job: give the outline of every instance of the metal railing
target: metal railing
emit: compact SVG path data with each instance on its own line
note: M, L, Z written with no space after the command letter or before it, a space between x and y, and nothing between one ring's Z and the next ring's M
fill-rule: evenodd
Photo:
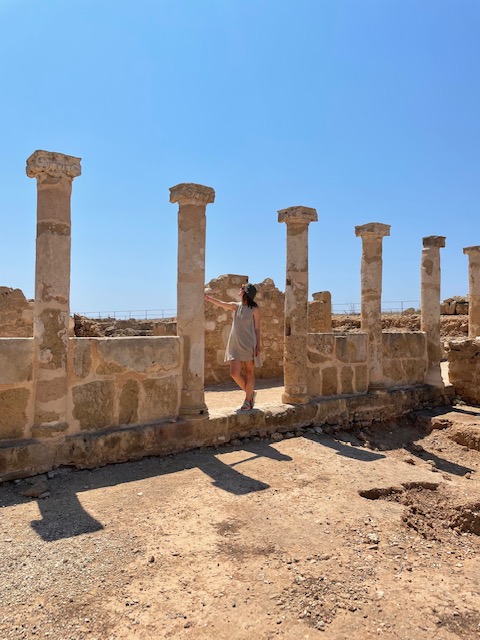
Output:
M106 311L87 311L77 312L81 315L93 319L99 319L126 320L130 319L143 320L148 320L172 318L176 317L177 309L171 309L124 310ZM418 310L420 306L420 300L405 300L401 301L382 301L381 307L383 313L403 313L408 309L413 309ZM336 315L359 315L361 312L361 302L332 303L332 313Z
M419 310L420 304L420 300L406 300L402 301L382 301L381 306L382 313L403 313L408 309L412 309ZM361 303L356 303L348 302L346 303L338 303L332 304L332 313L336 315L359 315L361 312Z
M99 319L126 320L130 319L141 320L149 320L170 318L176 316L176 309L149 309L147 310L126 310L104 311L87 311L75 312L81 315L93 319Z

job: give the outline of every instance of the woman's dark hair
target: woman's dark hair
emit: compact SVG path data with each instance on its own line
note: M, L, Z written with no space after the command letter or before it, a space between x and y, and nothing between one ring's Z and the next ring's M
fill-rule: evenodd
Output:
M249 306L247 307L253 308L258 307L258 304L254 301L244 292L242 298L242 304Z

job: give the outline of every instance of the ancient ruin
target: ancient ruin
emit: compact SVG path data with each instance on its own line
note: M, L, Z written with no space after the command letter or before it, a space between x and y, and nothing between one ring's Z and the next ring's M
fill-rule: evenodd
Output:
M282 404L257 407L251 412L209 411L205 401L205 384L224 382L229 378L223 356L231 318L204 304L206 206L216 198L213 188L195 184L180 184L170 189L170 202L178 204L177 321L159 322L149 330L151 335L108 337L97 328L97 337L81 337L82 323L76 318L77 335L73 335L70 314L70 197L74 179L81 174L80 158L38 150L27 159L27 175L37 180L37 244L34 303L28 302L18 290L0 288L0 452L0 478L7 479L32 475L63 465L87 467L158 454L162 455L209 444L219 444L240 436L271 433L308 425L360 426L399 416L421 407L449 404L455 392L451 384L445 387L439 370L442 353L440 334L440 248L446 244L443 236L424 237L421 261L421 331L382 331L381 307L383 238L390 235L390 225L373 222L354 228L362 243L361 282L361 328L352 333L332 330L331 292L317 292L308 302L308 226L318 218L314 208L299 206L279 210L278 221L286 224L287 257L285 294L268 278L256 285L263 316L263 352L265 364L259 376L284 379ZM469 341L459 340L452 347L452 383L472 401L479 402L478 375L480 317L479 266L480 247L468 247L470 292ZM230 274L214 279L206 286L218 298L234 299L240 285L248 281L248 275Z

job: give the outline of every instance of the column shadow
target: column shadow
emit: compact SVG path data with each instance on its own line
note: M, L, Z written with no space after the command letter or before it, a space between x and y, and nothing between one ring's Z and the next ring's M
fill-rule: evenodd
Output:
M135 462L127 462L99 468L92 471L84 470L59 475L49 481L52 498L36 499L42 517L30 523L31 527L44 541L49 542L101 531L105 526L83 507L79 496L83 492L170 474L185 470L197 468L211 478L213 486L232 494L239 496L268 489L270 485L241 472L234 468L243 462L255 460L264 457L279 461L290 461L291 457L281 453L267 443L260 442L247 444L237 448L254 454L244 460L228 464L216 456L236 449L233 448L197 450L178 454L171 458L151 457ZM18 493L23 487L11 484L0 488L0 506L6 507L31 501Z

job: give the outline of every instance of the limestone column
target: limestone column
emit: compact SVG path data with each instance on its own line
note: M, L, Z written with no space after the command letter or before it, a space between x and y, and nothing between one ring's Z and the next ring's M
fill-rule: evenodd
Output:
M73 179L81 174L80 158L42 150L34 152L28 159L26 170L28 176L37 179L37 226L34 315L34 361L33 366L35 390L34 429L47 435L66 428L67 410L67 361L69 324L71 237L71 226L70 203Z
M214 202L215 193L212 188L197 184L183 183L170 188L170 202L179 204L178 221L177 330L177 334L183 338L184 356L180 414L189 417L208 417L208 410L205 403L204 384L205 323L204 302L206 225L206 205Z
M426 383L443 389L444 385L440 365L442 354L440 335L440 291L441 281L440 258L440 248L445 247L445 237L441 236L423 237L423 245L421 265L421 331L426 332L428 365Z
M464 248L463 253L468 255L469 263L469 297L468 320L469 338L475 338L480 336L480 246L473 246Z
M308 227L310 222L318 220L316 209L301 206L297 206L278 211L278 222L286 222L287 230L285 307L284 344L284 381L285 391L281 398L284 403L297 404L306 404L309 400L307 385L307 344L308 322Z
M362 238L361 287L361 328L368 334L369 342L369 391L382 391L385 387L383 379L383 358L381 312L382 276L382 237L390 235L390 225L373 222L355 227L356 236Z

